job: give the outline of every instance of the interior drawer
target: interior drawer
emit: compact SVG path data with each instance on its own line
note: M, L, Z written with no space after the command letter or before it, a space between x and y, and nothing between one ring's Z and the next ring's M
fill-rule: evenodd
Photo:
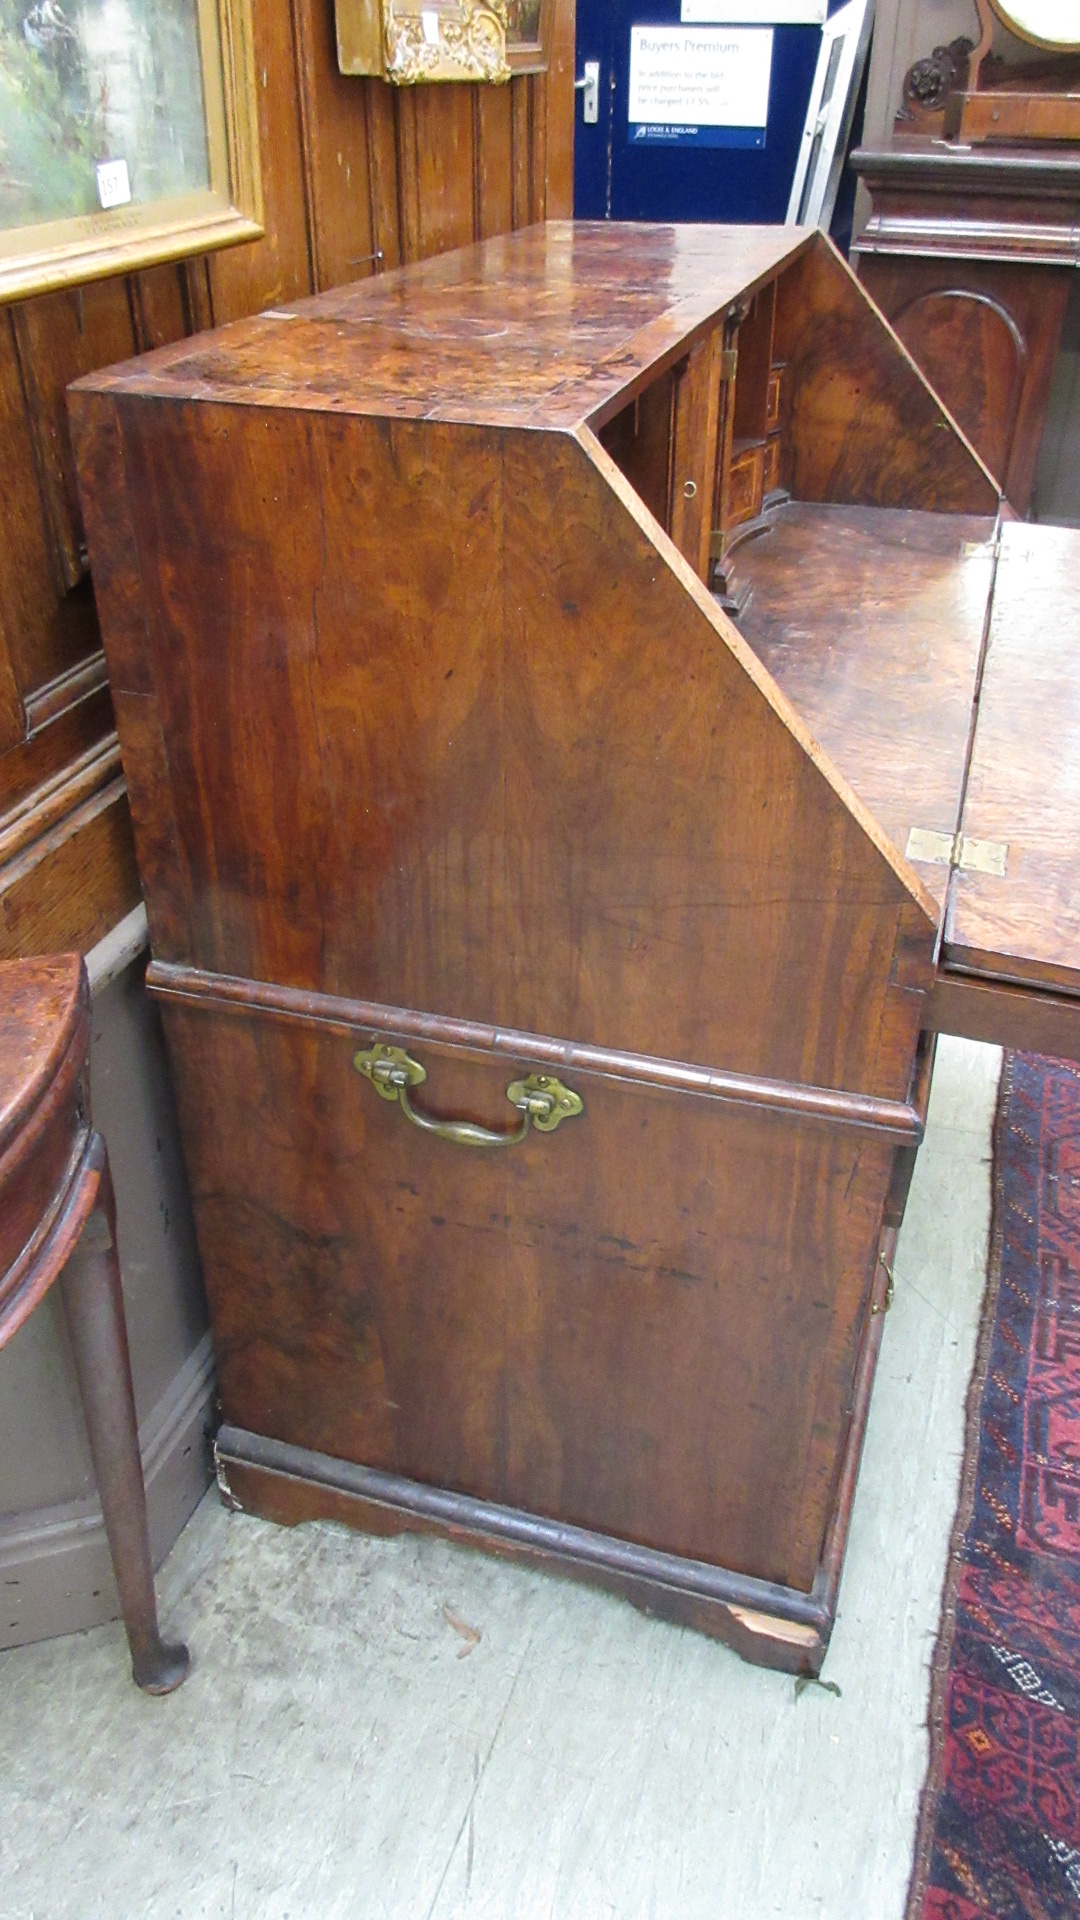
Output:
M740 447L736 444L732 451L725 499L724 530L728 530L758 516L761 511L764 485L765 447L763 443Z
M772 432L780 427L783 373L783 366L774 364L770 369L767 385L766 402L766 432Z

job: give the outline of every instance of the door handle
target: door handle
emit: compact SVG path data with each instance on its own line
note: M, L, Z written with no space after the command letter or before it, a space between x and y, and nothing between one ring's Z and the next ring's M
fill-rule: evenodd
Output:
M600 61L585 61L583 75L574 82L575 91L581 91L583 95L583 124L593 125L598 123L600 66Z

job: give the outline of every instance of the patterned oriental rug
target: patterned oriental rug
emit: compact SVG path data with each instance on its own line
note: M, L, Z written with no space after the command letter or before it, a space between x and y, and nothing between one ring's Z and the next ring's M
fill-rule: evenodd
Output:
M995 1129L993 1222L988 1286L969 1401L960 1504L951 1541L940 1632L932 1666L930 1766L921 1808L906 1920L1076 1920L1080 1913L1080 1066L1020 1054L1006 1058Z

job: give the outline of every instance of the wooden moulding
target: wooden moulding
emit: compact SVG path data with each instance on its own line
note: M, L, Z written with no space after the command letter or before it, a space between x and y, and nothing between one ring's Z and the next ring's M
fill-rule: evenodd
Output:
M311 1024L345 1034L388 1034L515 1061L534 1061L646 1085L650 1084L733 1103L891 1136L916 1145L923 1135L923 1116L914 1104L775 1080L567 1041L426 1013L205 972L178 965L152 961L147 973L147 986L157 997L205 1006L209 1010Z
M104 653L99 650L69 670L27 696L25 703L27 736L32 738L53 721L107 685L108 679Z
M858 149L851 162L875 200L871 217L853 247L854 256L889 254L1020 263L1031 266L1074 266L1080 256L1076 211L1080 198L1080 162L1072 155L955 150L941 144L911 142L887 150Z
M949 970L940 972L926 1003L925 1019L928 1030L965 1037L997 1045L1080 1060L1080 999L1021 983Z
M228 1505L286 1525L328 1518L380 1536L423 1531L573 1577L622 1595L647 1613L706 1632L756 1661L797 1672L817 1673L824 1657L832 1621L820 1598L580 1528L338 1460L227 1425L220 1430L215 1447L219 1485Z
M851 1408L819 1570L809 1593L579 1527L341 1460L230 1425L220 1428L215 1447L218 1483L227 1505L288 1526L322 1518L385 1537L407 1532L430 1533L594 1585L625 1598L647 1614L704 1632L753 1662L791 1673L817 1676L824 1660L834 1622L847 1536L888 1299L896 1230L884 1231L851 1397Z
M112 731L0 815L0 956L73 949L86 951L139 902L139 892L129 811L117 737Z
M116 782L122 780L120 750L117 735L113 732L29 793L0 818L0 872L19 859L19 873L27 855L35 864L34 848L54 827L96 798L106 805L111 803Z
M881 213L873 215L855 251L860 254L944 255L951 259L964 257L997 262L1017 261L1025 265L1074 267L1079 259L1076 223L1041 224L1036 228L1020 219L966 219L961 222L944 214L938 219L923 216Z

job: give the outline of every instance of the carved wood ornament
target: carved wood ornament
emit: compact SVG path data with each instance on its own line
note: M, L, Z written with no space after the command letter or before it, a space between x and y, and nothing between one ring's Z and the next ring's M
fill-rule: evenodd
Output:
M1070 57L1080 53L1080 37L1075 8L1061 0L974 0L979 30L977 44L963 35L914 63L905 76L897 133L914 131L959 137L967 144L1080 139L1080 62ZM1017 63L994 51L995 36L1003 26L1012 37L1055 57Z
M399 85L444 81L507 82L514 74L546 71L549 57L551 0L335 0L338 64L342 74L380 77Z

